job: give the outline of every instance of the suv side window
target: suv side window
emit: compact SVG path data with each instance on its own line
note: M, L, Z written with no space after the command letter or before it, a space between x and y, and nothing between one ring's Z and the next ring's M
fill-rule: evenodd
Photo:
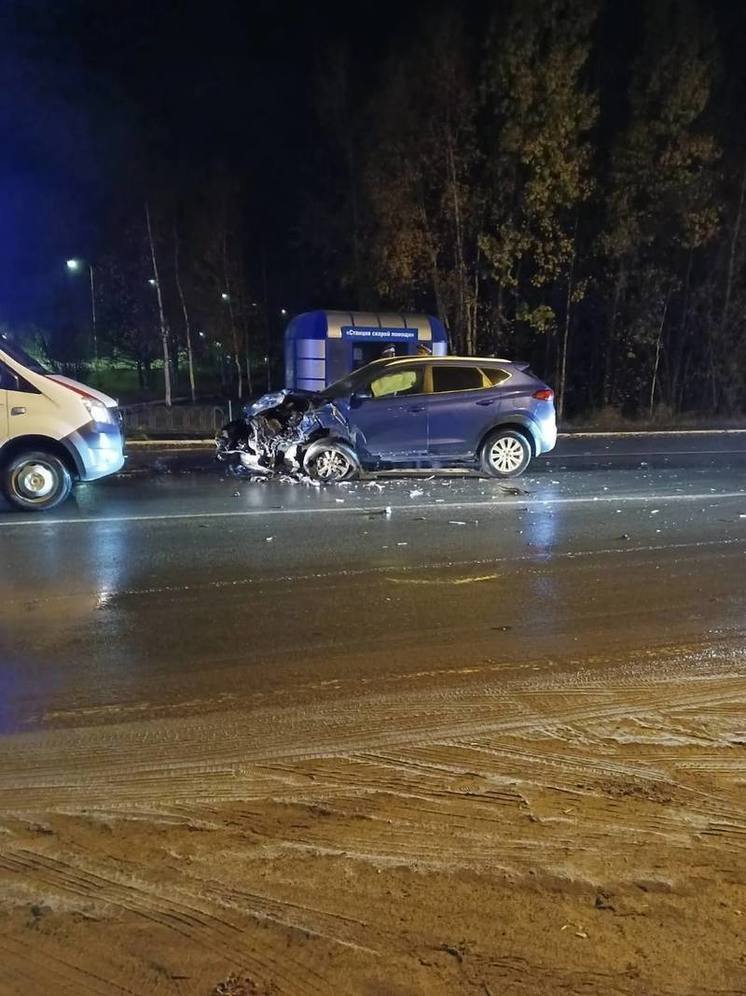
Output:
M486 383L481 370L475 367L438 365L433 365L432 369L433 387L433 393L481 389L485 387Z
M370 383L370 392L374 399L422 393L423 385L424 366L413 369L395 369L376 378Z

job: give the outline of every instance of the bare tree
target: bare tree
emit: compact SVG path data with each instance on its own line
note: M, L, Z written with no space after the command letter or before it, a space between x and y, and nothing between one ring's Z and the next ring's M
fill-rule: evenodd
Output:
M191 398L192 402L196 402L196 392L191 331L191 322L189 310L184 292L181 278L180 257L180 243L178 227L175 223L173 231L174 253L174 275L184 319L184 324Z
M148 239L153 270L153 280L157 298L160 332L163 351L165 400L165 404L170 407L172 402L171 365L167 323L164 310L155 243L152 231L149 203L145 201L145 211Z
M237 380L237 396L240 401L243 395L243 374L241 364L240 349L233 298L233 289L228 261L227 234L227 221L223 231L222 255L224 290L224 298L227 303L230 322L230 328L233 346L233 356Z

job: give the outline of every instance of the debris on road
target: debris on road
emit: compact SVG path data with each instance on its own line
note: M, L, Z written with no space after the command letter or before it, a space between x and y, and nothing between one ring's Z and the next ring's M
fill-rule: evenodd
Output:
M515 497L522 496L528 496L533 493L521 488L513 486L502 486L501 484L500 489L504 494Z
M219 983L213 990L211 996L275 996L280 992L273 983L261 983L246 975L241 976L231 973L224 981Z
M464 951L458 947L442 943L438 949L457 959L458 963L462 963L464 959Z
M420 489L415 489L409 492L409 497L412 498L420 497L424 495L424 491Z

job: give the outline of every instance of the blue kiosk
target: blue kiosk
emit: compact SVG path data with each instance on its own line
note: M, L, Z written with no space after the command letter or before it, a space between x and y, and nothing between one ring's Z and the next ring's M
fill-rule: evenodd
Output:
M445 355L447 351L447 332L440 319L422 314L405 314L327 311L317 310L298 315L291 320L285 332L285 381L288 388L318 391L361 366L381 357L384 349L393 346L397 355L416 354L422 344L435 355Z

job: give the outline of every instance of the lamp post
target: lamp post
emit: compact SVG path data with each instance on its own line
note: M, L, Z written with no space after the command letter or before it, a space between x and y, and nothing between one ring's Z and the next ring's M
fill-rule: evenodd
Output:
M91 314L94 361L94 367L98 363L98 346L96 316L94 269L93 265L75 258L71 258L66 261L66 265L69 272L73 273L77 273L87 266L89 273Z

